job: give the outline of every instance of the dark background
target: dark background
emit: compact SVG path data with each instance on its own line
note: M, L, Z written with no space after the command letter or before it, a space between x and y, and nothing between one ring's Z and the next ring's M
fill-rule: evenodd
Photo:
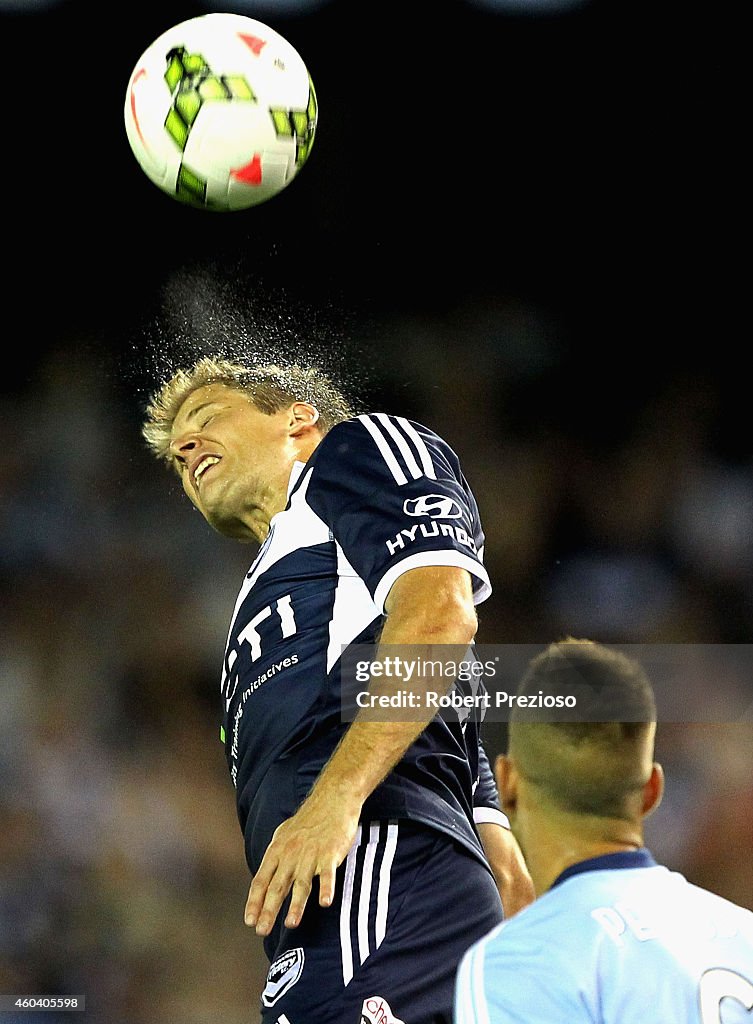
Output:
M123 119L126 84L139 55L165 28L204 11L202 5L63 3L24 13L0 7L2 54L4 411L0 473L0 993L87 994L87 1024L252 1024L265 966L259 943L241 923L248 878L218 731L219 667L229 614L253 551L213 534L146 451L139 433L145 398L165 373L205 352L314 360L333 372L360 405L415 417L442 432L458 451L481 508L493 595L479 610L481 643L542 645L563 635L699 651L657 741L668 779L665 801L647 826L647 842L664 863L740 903L753 907L752 716L724 713L753 699L750 671L729 679L707 653L720 645L748 646L753 629L753 509L744 224L741 18L721 5L681 8L608 0L535 15L493 13L460 0L411 3L327 0L306 16L257 14L297 46L316 85L321 115L310 160L286 190L260 207L225 215L192 210L163 195L140 170L128 146ZM505 748L504 726L490 721L485 738L491 757Z
M134 4L122 16L100 5L70 0L36 15L6 15L0 23L4 37L7 314L21 340L16 356L29 371L58 338L89 332L104 355L130 348L173 273L208 264L252 287L282 288L289 310L303 301L361 317L399 310L442 312L472 294L520 297L537 305L556 321L560 342L573 366L593 368L590 397L656 386L657 379L691 365L727 381L737 378L731 358L741 340L735 319L740 211L741 132L734 129L740 83L733 42L740 26L720 9L695 5L681 14L649 3L597 2L538 17L495 13L459 0L404 3L330 1L306 15L260 17L287 37L304 56L317 88L321 115L312 158L296 182L277 200L235 216L205 215L170 202L140 173L128 146L121 116L128 76L142 51L166 27L206 10L201 4Z

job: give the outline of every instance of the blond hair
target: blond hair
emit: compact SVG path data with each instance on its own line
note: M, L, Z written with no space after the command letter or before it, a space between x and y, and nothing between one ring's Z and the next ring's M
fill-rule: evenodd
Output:
M187 369L179 369L152 394L146 406L142 434L153 454L170 464L170 445L173 422L184 402L194 391L211 384L220 384L246 393L257 409L266 414L271 415L297 401L305 401L315 406L319 413L318 425L323 435L336 424L354 415L349 402L327 376L318 369L295 364L285 367L276 365L250 366L217 357L203 357Z

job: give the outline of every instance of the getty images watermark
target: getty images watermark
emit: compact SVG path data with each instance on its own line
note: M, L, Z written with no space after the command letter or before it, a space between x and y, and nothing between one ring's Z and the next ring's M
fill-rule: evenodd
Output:
M376 679L381 683L391 680L392 686L374 686L355 691L355 704L358 709L426 709L440 711L445 710L480 709L486 712L491 708L511 707L574 708L578 705L576 694L552 695L540 691L536 694L520 695L503 690L490 691L477 685L487 677L494 677L496 669L495 661L483 662L464 659L456 661L418 655L381 654L370 659L359 659L355 666L355 678L357 683L370 684ZM395 683L406 683L408 688L403 688ZM439 685L439 689L432 688L432 684Z
M507 644L503 645L353 645L343 649L341 667L343 696L342 721L353 721L355 717L373 721L419 721L438 715L453 721L471 716L488 721L507 721L516 709L526 709L526 717L545 721L578 721L601 720L604 715L604 693L600 697L594 713L593 691L584 683L576 682L564 692L550 693L544 688L519 694L518 687L532 658L548 645ZM607 645L640 663L653 685L656 701L656 721L679 722L753 722L753 645L651 644ZM635 721L636 713L622 693L614 691L609 708L610 720Z

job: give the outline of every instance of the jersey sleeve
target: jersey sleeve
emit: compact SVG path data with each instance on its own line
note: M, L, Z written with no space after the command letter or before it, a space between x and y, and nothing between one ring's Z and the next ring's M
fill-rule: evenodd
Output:
M509 821L501 808L497 786L489 760L482 742L479 737L478 766L478 780L474 789L473 800L473 816L475 824L488 823L494 823L510 829Z
M307 503L328 526L349 564L365 583L381 613L392 583L404 572L416 566L454 565L467 569L472 577L476 605L487 598L492 589L483 562L483 537L477 505L454 452L435 432L404 418L376 412L339 423L325 437L313 455L313 470L307 493Z

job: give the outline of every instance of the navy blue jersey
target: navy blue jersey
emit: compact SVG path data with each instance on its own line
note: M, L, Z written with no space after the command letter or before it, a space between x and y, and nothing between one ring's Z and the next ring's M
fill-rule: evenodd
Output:
M475 603L485 600L491 589L482 558L484 540L477 505L453 449L434 432L406 419L375 412L336 425L323 439L307 462L294 464L285 509L272 518L269 533L242 585L233 614L224 661L222 687L226 757L237 792L237 807L250 869L255 873L275 828L299 807L348 725L342 718L340 660L346 645L374 643L383 622L385 599L396 578L416 566L452 565L466 568L472 576ZM476 713L458 721L434 718L364 805L365 820L411 818L446 832L484 859L474 820L504 821L491 771L481 744Z

